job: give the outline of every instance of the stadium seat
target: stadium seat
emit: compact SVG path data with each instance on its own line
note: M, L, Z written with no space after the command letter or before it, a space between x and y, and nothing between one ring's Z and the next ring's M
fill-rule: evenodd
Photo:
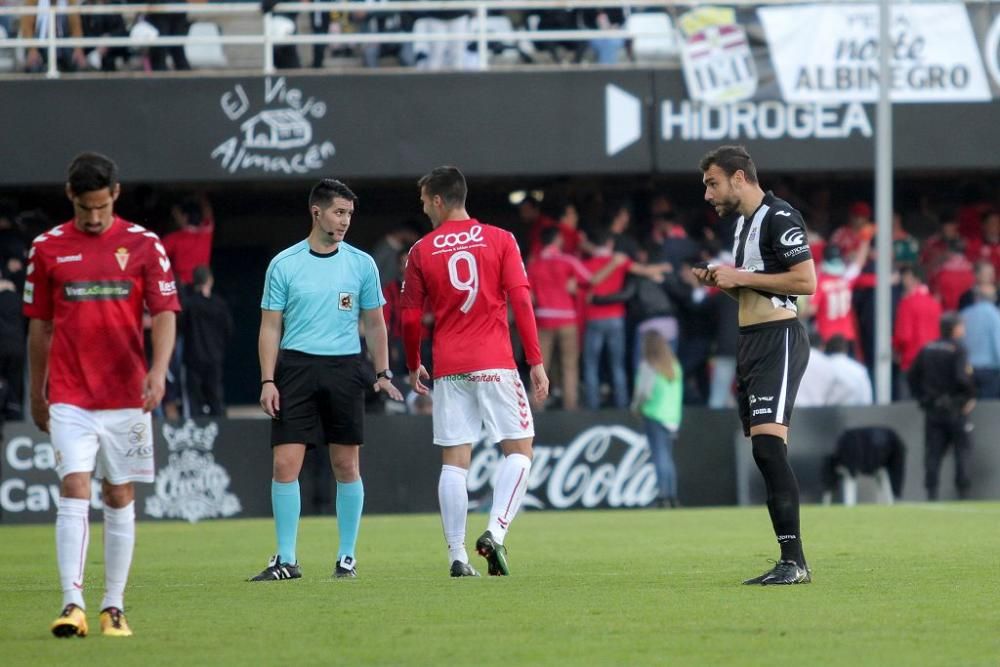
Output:
M632 51L636 62L660 61L678 57L679 53L678 38L670 17L665 12L631 13L625 21L624 29L633 34L632 38Z
M0 71L13 71L16 67L16 62L14 50L10 48L0 48ZM8 36L7 32L4 26L0 24L0 41L5 40Z
M524 42L519 43L511 39L501 41L489 41L488 46L489 50L498 60L511 63L526 62L531 60L524 51L523 46ZM485 23L487 34L508 33L516 32L509 16L500 15L487 16ZM478 32L478 17L474 16L470 19L469 31L473 33ZM474 41L469 44L469 50L474 53L478 53L478 43Z
M224 68L229 64L221 43L214 44L189 44L184 46L186 56L192 68ZM192 22L187 36L194 37L217 37L221 36L220 28L215 22Z

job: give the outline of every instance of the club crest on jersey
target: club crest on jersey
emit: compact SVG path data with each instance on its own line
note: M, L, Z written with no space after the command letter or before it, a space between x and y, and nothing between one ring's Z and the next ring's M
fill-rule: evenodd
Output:
M351 311L353 308L353 293L341 292L339 294L339 309L343 311Z
M124 271L128 263L130 255L127 249L123 247L119 247L115 253L115 257L119 265L121 270Z

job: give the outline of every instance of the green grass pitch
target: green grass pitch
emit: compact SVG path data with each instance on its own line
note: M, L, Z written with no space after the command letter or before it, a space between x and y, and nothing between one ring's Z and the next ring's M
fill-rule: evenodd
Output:
M331 580L337 539L333 518L305 518L299 532L299 555L305 577L298 581L249 584L244 579L260 570L274 546L270 520L234 520L196 524L142 522L126 602L135 637L116 640L99 636L97 616L103 584L101 527L93 525L86 581L90 637L56 640L47 631L60 606L51 526L0 527L4 571L0 581L0 663L4 665L395 665L767 665L821 666L1000 665L1000 503L803 508L806 553L814 570L813 584L788 587L744 587L740 580L761 573L777 553L765 508L524 513L518 518L507 541L513 577L451 580L437 515L367 516L362 523L357 580ZM469 543L484 529L485 514L470 516ZM485 571L483 560L473 555L473 565Z

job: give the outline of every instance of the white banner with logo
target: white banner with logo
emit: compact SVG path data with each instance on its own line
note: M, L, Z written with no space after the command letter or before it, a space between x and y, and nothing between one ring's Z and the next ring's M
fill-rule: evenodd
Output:
M757 9L769 45L770 55L785 102L875 102L878 96L879 33L878 4L853 5L808 5L792 7L766 7ZM991 93L977 43L964 4L946 2L893 6L891 22L891 95L895 102L963 102L990 101Z

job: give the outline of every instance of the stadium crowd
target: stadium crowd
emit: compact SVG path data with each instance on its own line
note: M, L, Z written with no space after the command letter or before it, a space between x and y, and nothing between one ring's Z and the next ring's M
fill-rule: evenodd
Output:
M717 407L732 406L736 340L736 303L719 291L699 285L690 268L698 262L731 263L733 221L716 219L710 209L682 209L664 192L647 197L609 202L526 195L516 203L519 225L512 229L521 245L532 290L545 366L552 377L552 396L536 409L625 408L630 405L646 333L655 333L668 343L682 370L684 403ZM921 349L940 337L939 324L945 313L959 312L965 325L965 340L980 398L1000 398L1000 311L997 307L997 272L1000 268L1000 208L995 194L969 191L953 203L932 205L929 197L894 217L892 303L893 399L910 399L906 375ZM858 200L843 208L831 201L829 188L813 187L799 197L779 181L775 192L804 212L818 275L817 295L800 301L799 312L813 334L813 351L797 405L871 404L874 351L875 230L870 203ZM178 198L160 230L181 288L184 311L179 324L179 340L163 410L166 417L223 414L222 363L234 326L225 300L213 288L211 258L215 215L206 196ZM30 239L54 223L35 211L19 211L9 202L0 206L0 370L4 411L9 420L23 417L25 351L24 324L19 308ZM390 364L398 378L406 378L399 307L403 268L410 245L425 231L417 222L395 224L370 248L380 272L390 344ZM406 405L409 412L430 413L429 397L411 394ZM426 344L434 323L429 312L424 318ZM431 346L425 344L422 359L432 369ZM374 395L368 408L386 409Z
M472 32L475 28L473 14L465 10L317 12L274 13L275 0L262 0L261 11L269 15L268 30L272 36L281 37L293 34L338 35L385 33L413 35L414 41L391 43L316 45L299 48L292 44L274 47L274 64L279 69L306 67L322 68L333 62L364 67L397 66L431 70L478 68L476 44L430 40L425 35ZM252 20L253 29L223 15L201 20L198 15L153 12L128 16L114 10L114 5L129 4L122 0L55 0L57 5L104 5L109 7L107 14L63 14L55 25L57 37L131 37L135 45L92 48L60 48L57 52L58 68L64 72L134 70L156 71L193 69L184 46L149 47L143 43L154 37L197 36L259 32L259 19ZM540 62L613 64L635 58L630 41L617 37L558 41L490 43L491 57L507 52L514 63ZM621 30L632 10L625 8L589 8L531 12L493 12L486 28L492 32L534 31ZM49 28L46 14L0 17L0 42L5 35L17 35L26 39L47 37ZM46 49L27 48L18 68L30 73L46 71ZM54 0L27 0L24 5L48 9ZM224 57L212 61L211 66L225 66ZM186 0L193 4L206 4L206 0ZM147 4L162 4L168 0L152 0ZM309 61L301 56L311 52ZM195 61L194 68L206 65Z

